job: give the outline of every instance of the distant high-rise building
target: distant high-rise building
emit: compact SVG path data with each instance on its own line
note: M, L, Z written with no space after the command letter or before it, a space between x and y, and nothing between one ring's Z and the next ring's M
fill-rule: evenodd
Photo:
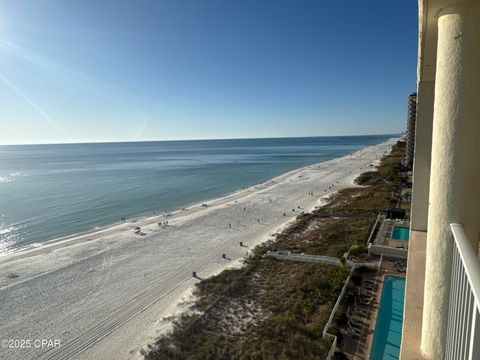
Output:
M410 94L408 98L407 126L406 137L407 135L406 153L406 157L405 162L408 168L412 169L414 155L415 135L416 113L417 95L414 91L414 93Z

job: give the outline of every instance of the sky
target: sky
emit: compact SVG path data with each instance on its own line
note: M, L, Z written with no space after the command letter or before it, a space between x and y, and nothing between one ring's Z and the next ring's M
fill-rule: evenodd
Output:
M197 139L344 135L399 133L405 130L407 97L416 88L417 34L417 1L353 0L134 0L0 0L0 144Z

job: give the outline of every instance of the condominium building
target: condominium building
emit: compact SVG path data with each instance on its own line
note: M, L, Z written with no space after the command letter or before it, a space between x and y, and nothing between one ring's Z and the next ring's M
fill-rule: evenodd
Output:
M419 0L419 48L415 145L410 233L401 352L401 360L416 359L480 359L480 266L477 255L480 226L480 0Z
M405 163L408 168L411 169L413 165L414 154L415 138L416 111L417 105L417 93L411 93L408 98L407 120L406 143L406 154Z

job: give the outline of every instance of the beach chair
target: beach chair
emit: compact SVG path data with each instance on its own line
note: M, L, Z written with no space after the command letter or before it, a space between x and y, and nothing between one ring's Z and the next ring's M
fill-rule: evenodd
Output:
M368 298L373 296L373 292L365 289L363 289L359 292L359 296L362 298Z
M348 325L355 329L359 330L360 332L363 328L363 323L349 319L347 323L348 323Z
M347 333L352 337L356 339L359 339L361 336L361 332L349 326L347 326Z
M362 316L362 317L366 317L368 312L366 308L361 308L355 305L353 308L353 312Z
M359 301L361 304L366 305L370 305L370 304L373 300L373 296L369 298L360 298Z

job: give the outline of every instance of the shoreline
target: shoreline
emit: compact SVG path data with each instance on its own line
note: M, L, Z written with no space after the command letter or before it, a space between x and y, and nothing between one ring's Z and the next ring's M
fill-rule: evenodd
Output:
M158 229L156 222L162 215L146 216L132 222L121 223L77 237L53 241L0 258L0 275L13 274L19 276L8 278L7 283L0 278L0 298L28 290L32 299L22 299L21 308L7 303L5 324L0 330L6 334L19 335L33 323L41 322L38 332L62 337L65 344L58 354L73 356L82 353L92 358L130 358L158 336L163 319L177 307L179 300L197 283L191 276L194 269L203 279L240 261L246 249L238 246L240 240L251 249L294 220L301 211L307 212L319 205L323 198L342 188L352 186L352 181L360 172L382 156L395 143L396 137L383 143L366 147L346 156L292 170L259 184L204 202L211 205L205 208L199 203L189 207L189 211L177 210L167 219L173 223L165 229ZM145 230L147 235L139 237L132 232L133 223ZM19 310L37 308L36 316L20 315ZM26 358L39 358L39 354L34 351L29 354L16 353ZM4 353L0 352L7 360L16 358L14 352ZM57 294L45 293L44 288L56 288ZM222 251L230 257L229 262L221 258ZM306 196L314 188L317 196ZM17 317L25 320L21 325L16 322ZM39 319L50 318L46 325ZM302 207L297 210L292 208L295 204ZM336 180L338 186L330 187ZM235 226L228 229L229 222Z
M187 204L182 208L177 208L170 211L164 211L153 214L146 215L140 215L129 218L125 221L120 220L106 225L96 226L90 229L40 242L36 242L5 252L0 252L0 262L2 257L20 253L46 246L78 239L83 237L96 235L124 224L130 223L134 224L139 221L146 220L151 220L159 217L168 218L174 215L181 213L184 209L188 209L201 206L202 204L224 199L256 188L260 186L265 185L270 182L273 182L291 173L294 173L305 168L326 163L334 160L353 155L353 154L365 148L362 148L353 153L345 155L341 157L334 158L326 161L303 166L280 174L274 177L253 185L243 187L224 194L221 194L216 197L203 200L199 202L194 202Z
M168 217L182 212L186 207L187 209L200 206L204 203L212 202L255 189L268 183L277 181L286 176L310 167L327 163L340 159L351 156L360 151L373 145L368 145L353 152L339 157L335 157L329 160L314 163L296 168L282 173L258 183L238 188L229 192L224 193L214 197L195 202L188 203L180 208L171 209L170 211L164 210L160 210L154 214L147 214L147 212L158 210L153 209L144 211L138 215L135 215L125 221L122 220L102 225L93 226L92 228L39 242L35 242L10 249L4 252L0 252L0 261L4 257L38 248L43 246L47 246L56 243L65 242L69 240L74 240L78 238L99 234L114 227L128 223L135 223L139 221L151 219L159 217ZM390 141L393 137L385 141Z
M303 166L280 174L274 177L253 185L243 187L221 195L216 197L188 204L182 208L174 209L168 212L166 211L148 215L141 215L130 218L125 221L119 221L105 225L99 226L83 231L55 238L41 242L35 242L6 252L0 253L0 262L13 255L21 254L41 248L59 244L65 244L69 241L76 241L85 237L98 235L126 224L134 224L140 221L152 220L158 218L162 218L167 219L179 214L183 214L185 209L198 208L204 203L210 203L227 199L232 196L239 195L245 192L249 192L256 190L260 187L269 185L273 186L276 182L309 168L335 162L345 158L351 157L367 148L377 146L375 145L368 145L352 153L325 161ZM397 138L393 137L383 142L385 143Z
M352 356L350 334L347 330L345 314L353 302L353 298L342 301L339 311L344 315L335 318L328 331L333 336L337 336L337 346L333 345L331 338L325 339L323 325L329 324L332 309L337 306L337 297L344 288L344 282L350 272L343 267L292 261L278 261L265 256L268 252L281 250L314 255L323 255L339 258L350 248L353 262L378 261L367 255L366 242L377 214L398 201L398 196L392 199L391 194L397 192L407 180L402 167L406 142L398 141L372 171L364 171L352 187L345 188L332 195L322 207L301 217L270 241L259 245L253 257L245 261L242 267L224 271L199 283L187 311L176 318L176 326L160 337L142 353L144 359L159 360L208 356L234 358L246 358L260 354L264 357L273 358L327 358L333 350ZM352 281L357 284L362 278L364 271L360 270L353 275Z

